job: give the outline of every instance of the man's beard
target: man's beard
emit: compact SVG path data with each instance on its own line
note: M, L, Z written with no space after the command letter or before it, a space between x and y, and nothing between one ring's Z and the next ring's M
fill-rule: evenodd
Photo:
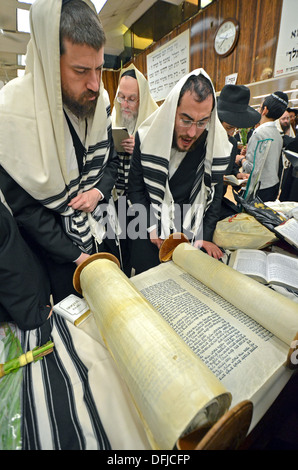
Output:
M127 129L130 134L132 134L135 128L136 123L137 119L137 114L133 113L132 113L128 116L123 116L123 114L121 114L122 118L122 125Z
M71 112L79 118L85 118L92 117L94 114L99 95L99 92L88 91L82 94L78 100L73 97L73 95L69 94L67 91L62 89L62 98L63 102L68 108ZM90 100L91 97L97 97L93 100Z
M202 134L195 140L187 151L188 152L195 150L201 140L207 135L207 131L205 129ZM184 152L186 151L178 147L177 141L177 137L175 132L174 131L172 143L172 148L173 148L179 152Z
M284 132L288 131L290 128L290 123L285 123L287 124L281 124L281 127L283 131Z

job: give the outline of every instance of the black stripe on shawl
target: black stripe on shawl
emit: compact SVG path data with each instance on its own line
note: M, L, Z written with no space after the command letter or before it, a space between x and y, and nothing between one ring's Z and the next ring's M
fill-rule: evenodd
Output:
M155 203L160 204L160 199L162 199L163 201L164 193L164 188L162 189L157 188L154 186L149 185L151 184L146 183L146 186L149 193L151 197L151 203ZM153 196L154 196L158 199L155 200Z
M65 199L66 197L67 192L67 188L65 187L60 193L54 196L48 197L49 198L39 200L40 203L44 205L47 205L51 204L56 201L61 199Z
M92 145L90 145L86 153L87 157L90 154L94 153L94 152L103 148L107 149L108 147L109 149L109 140L104 140Z
M31 364L23 368L22 404L23 405L22 412L23 415L22 420L22 449L27 450L42 450L38 430L38 423L34 399L32 373L32 366ZM29 351L29 339L28 332L22 332L25 336L24 340L23 351ZM40 339L39 328L36 331L37 344L40 344Z
M219 157L215 159L213 159L212 166L212 173L220 174L224 174L227 167L230 161L230 156L226 156L228 157ZM221 165L224 168L222 169L218 169Z
M166 169L168 169L169 163L167 158L161 157L148 154L142 154L142 161L152 163L160 165L158 166L162 166Z
M80 378L82 385L84 393L84 398L90 419L93 428L99 444L99 448L107 450L111 448L109 441L102 424L91 392L88 380L88 369L81 360L78 355L75 348L68 328L65 321L61 317L57 317L57 324L59 324L59 332L62 339L67 349L71 354L73 361Z
M53 352L38 363L42 374L42 390L44 391L48 414L47 418L52 432L51 437L53 450L77 450L87 448L83 430L77 416L75 399L71 380L55 347ZM98 448L104 450L110 450L110 444L103 427L96 407L88 381L88 370L77 354L68 328L65 320L53 314L50 320L52 325L55 325L57 331L66 348L67 352L73 363L82 386L83 398L97 442ZM38 404L38 397L34 391L31 368L35 366L34 362L24 368L23 407L22 446L23 450L41 450L42 446L39 437L44 430L39 428L34 398ZM35 330L36 338L36 345L44 344L41 338L41 328ZM24 343L24 349L29 350L29 338L30 332L24 332L28 339Z

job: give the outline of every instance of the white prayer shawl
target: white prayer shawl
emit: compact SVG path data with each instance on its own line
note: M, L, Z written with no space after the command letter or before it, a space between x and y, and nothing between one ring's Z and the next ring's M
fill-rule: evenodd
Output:
M138 84L139 90L139 105L138 114L133 134L134 136L137 130L144 120L148 118L158 107L155 101L151 95L148 82L142 73L131 63L129 66L121 70L116 95L118 95L120 82L123 74L129 70L134 70ZM117 196L120 196L124 194L128 184L128 177L130 166L131 154L117 152L120 162L117 181L115 185L114 198L117 199ZM122 127L123 125L121 110L121 106L115 97L112 113L112 127Z
M31 38L28 44L26 62L26 72L24 76L10 81L0 92L0 163L12 178L35 199L50 209L60 213L66 232L83 251L91 252L92 238L87 214L81 211L75 211L66 204L79 193L91 189L102 177L109 155L111 125L109 97L101 82L100 93L92 123L88 127L88 133L85 144L84 167L81 178L77 166L68 166L65 148L65 133L60 73L59 29L62 0L36 0L30 11L30 20ZM90 217L100 220L101 216L98 209ZM83 0L93 9L91 2Z
M158 107L150 92L149 83L141 72L132 64L127 67L122 69L120 73L116 97L118 94L120 81L123 74L129 70L134 70L136 75L137 80L139 89L139 106L137 120L133 134L134 136L137 130L144 120L148 118ZM115 98L112 113L112 127L123 127L121 112L121 106Z
M140 138L140 150L145 183L150 197L151 205L154 211L156 219L161 222L161 238L167 238L174 228L174 201L169 188L168 170L172 147L175 119L178 100L182 86L191 75L204 75L212 83L210 78L203 69L196 69L180 80L171 91L162 105L143 124L138 130ZM231 147L225 130L218 119L215 94L213 89L215 105L211 115L210 121L207 127L208 133L206 141L206 154L203 163L204 169L198 167L196 178L191 192L190 201L191 206L184 217L183 226L186 230L190 230L194 236L198 233L204 215L211 203L214 195L214 189L211 185L211 173L224 173L230 159ZM156 177L152 179L152 169L155 170Z

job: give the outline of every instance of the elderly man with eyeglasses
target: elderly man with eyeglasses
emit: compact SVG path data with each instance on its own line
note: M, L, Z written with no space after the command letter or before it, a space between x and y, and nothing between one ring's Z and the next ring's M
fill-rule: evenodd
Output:
M128 176L130 165L131 156L133 152L135 140L135 134L140 124L156 110L158 106L151 95L148 82L142 73L132 64L120 72L119 83L112 112L112 127L125 127L128 131L130 137L122 141L123 152L117 152L120 159L120 165L118 171L118 175L115 186L115 198L125 195L127 191L128 180Z
M210 256L219 259L222 255L221 249L212 242L213 234L219 215L222 195L223 175L228 164L231 147L225 131L221 125L217 115L215 93L211 80L203 69L197 69L180 80L173 88L160 108L140 126L137 133L129 178L128 195L135 217L128 228L128 235L132 238L131 261L137 274L159 264L159 249L164 239L174 232L183 232L195 247L204 249Z
M118 240L119 255L123 271L129 277L131 273L130 258L130 241L127 235L126 227L129 219L127 215L128 207L127 195L128 181L131 159L135 142L135 134L140 124L156 110L158 106L151 95L148 82L142 73L132 64L120 72L119 83L112 112L112 127L124 127L128 130L129 138L123 140L121 144L123 151L117 151L120 164L119 164L116 182L113 191L113 195L121 229L121 234Z

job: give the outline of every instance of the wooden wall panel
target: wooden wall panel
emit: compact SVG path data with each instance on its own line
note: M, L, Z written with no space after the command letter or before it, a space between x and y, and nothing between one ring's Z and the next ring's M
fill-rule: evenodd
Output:
M111 106L112 108L114 99L118 86L119 76L120 72L119 71L107 70L103 70L102 78L104 85L104 86L107 91L109 95Z
M225 76L238 72L237 84L247 84L272 77L278 38L282 4L282 0L217 0L192 18L176 28L170 33L130 61L147 77L146 56L187 29L190 31L190 69L204 68L211 78L216 91L220 91L225 83ZM233 52L228 56L223 58L216 55L213 45L215 33L221 22L228 18L234 18L240 23L240 32L238 42ZM107 84L110 97L115 95L118 83L119 72L108 71L103 80ZM117 78L112 77L116 74Z
M213 46L213 39L218 26L218 2L214 2L200 14L193 18L190 25L190 33L191 43L190 52L191 50L190 65L192 70L199 68L203 68L213 80L216 75L217 66L216 62L216 58Z
M251 74L249 82L253 82L261 80L262 76L265 72L265 69L269 68L273 71L274 67L275 57L278 39L282 5L282 0L259 0L258 19L257 17L258 26L255 30L256 38L256 42L255 55L252 62ZM265 76L264 78L270 78Z

